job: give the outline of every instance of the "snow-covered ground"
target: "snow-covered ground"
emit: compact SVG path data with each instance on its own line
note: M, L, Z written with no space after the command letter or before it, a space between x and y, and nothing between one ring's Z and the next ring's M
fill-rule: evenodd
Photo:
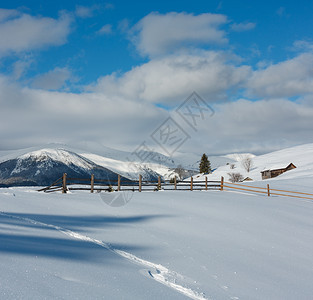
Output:
M39 193L30 188L0 188L0 299L185 299L189 298L198 299L312 299L313 257L313 201L283 197L268 197L261 195L224 191L191 192L171 191L134 193L130 202L125 206L116 208L106 205L98 194L83 192L64 194L51 194ZM275 181L276 187L302 187L313 194L312 178Z
M252 168L250 172L247 172L242 165L241 161L232 164L221 166L211 174L207 175L200 174L193 179L203 181L205 176L207 176L209 180L220 180L222 175L226 180L230 179L228 173L239 173L243 175L243 178L249 177L255 181L262 181L261 175L261 171L272 169L285 168L292 162L297 168L282 174L276 178L270 179L265 181L274 181L284 179L289 179L313 177L313 144L306 144L285 149L254 157L250 154L244 155L242 154L241 158L247 157L251 157L252 163ZM228 155L233 158L240 158L240 155ZM231 169L231 165L234 165L234 169Z

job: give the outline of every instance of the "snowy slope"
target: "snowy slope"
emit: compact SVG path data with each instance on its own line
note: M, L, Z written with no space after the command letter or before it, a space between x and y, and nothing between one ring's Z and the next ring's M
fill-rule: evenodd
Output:
M117 150L102 146L94 147L96 152L102 154L91 153L81 149L58 144L52 144L48 147L42 148L32 148L10 151L0 151L0 164L6 161L18 159L20 161L27 159L44 160L45 158L51 161L57 161L66 165L75 165L87 170L92 168L91 165L97 165L131 179L137 179L140 173L144 179L149 180L155 179L160 175L165 179L169 179L177 174L174 171L176 164L173 159L156 152L143 152L138 155L124 151ZM145 159L142 160L140 154Z
M208 160L210 161L211 169L213 170L228 163L235 163L236 161L235 159L225 156L208 156ZM199 171L199 167L201 156L199 156L194 162L186 166L188 169L192 170Z
M7 160L14 159L18 156L28 155L31 152L40 152L46 149L55 150L55 154L57 154L59 149L63 149L76 154L98 165L109 169L113 172L118 173L130 179L138 179L139 174L141 174L147 179L152 176L161 176L167 180L177 175L174 170L180 164L185 170L198 171L201 155L189 153L184 153L176 152L174 158L168 157L162 154L155 152L142 152L137 155L136 151L128 152L110 148L97 143L82 143L75 147L61 144L49 144L43 146L11 151L0 151L0 163ZM209 154L212 170L227 163L234 163L241 154L231 154L233 155L211 156ZM56 157L57 155L51 155L51 156Z
M248 173L243 167L241 161L235 162L235 168L231 170L230 165L225 165L220 167L211 174L207 175L210 180L219 180L223 176L227 181L229 177L228 173L238 172L244 176L242 177L249 177L256 181L262 180L261 175L261 171L268 169L271 169L287 167L292 162L297 168L289 171L275 178L267 180L271 180L300 178L313 177L313 144L306 144L281 150L258 156L252 158L253 165L252 170ZM204 175L195 178L195 180L204 180Z
M63 173L67 173L69 177L80 178L88 178L93 174L99 178L104 178L110 180L116 180L118 175L105 167L99 166L93 162L73 152L63 149L42 149L24 154L13 159L6 160L0 163L0 185L10 186L23 185L49 185L62 176Z
M150 175L154 176L155 178L160 175L166 180L174 177L176 173L173 170L174 167L171 163L171 167L165 164L152 162L148 162L144 163L136 161L132 161L125 159L126 160L114 159L94 154L88 153L81 153L80 155L97 164L104 167L109 169L130 179L137 180L140 173L144 178L148 179Z
M18 158L19 161L30 159L40 161L44 161L48 159L50 160L48 161L57 161L62 163L68 166L73 165L87 170L93 167L92 161L88 161L82 157L73 152L63 149L42 149L36 151L30 152L20 156Z
M247 157L252 158L256 157L255 156L254 154L248 153L236 153L232 154L229 154L224 156L226 157L233 160L238 162Z
M311 299L312 294L313 260L312 252L313 202L296 199L216 191L198 192L150 192L136 193L126 206L115 208L106 205L98 195L82 192L63 194L44 194L25 188L0 189L0 299L197 299L259 299L276 300ZM307 186L307 191L313 193L311 179L292 181ZM276 181L275 188L281 187L281 182Z

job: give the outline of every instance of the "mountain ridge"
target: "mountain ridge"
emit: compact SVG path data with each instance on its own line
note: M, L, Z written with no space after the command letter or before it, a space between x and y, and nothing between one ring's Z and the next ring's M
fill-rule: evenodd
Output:
M60 144L50 144L43 148L35 147L13 151L8 151L0 152L0 185L4 186L19 185L49 185L64 173L72 177L87 178L92 174L99 178L106 178L116 181L118 174L129 180L138 180L139 174L142 175L144 180L156 180L159 175L163 180L168 180L174 177L179 177L176 169L179 164L175 162L173 158L164 155L157 152L150 151L132 152L128 152L105 147L101 150L100 145L97 153L104 153L104 156L95 153L91 153L83 149L75 148ZM214 168L224 164L236 161L226 156L214 156L211 162ZM184 174L190 176L195 174L199 164L198 161L192 164L181 166L188 171ZM146 159L141 160L142 156ZM190 159L197 156L191 156Z
M0 163L0 184L3 186L17 186L32 185L36 186L49 185L64 173L66 173L71 177L77 177L84 178L88 177L92 174L99 178L105 178L109 180L117 180L118 174L104 167L100 166L76 153L63 149L43 149L40 151L35 151L27 153L12 159L6 160Z

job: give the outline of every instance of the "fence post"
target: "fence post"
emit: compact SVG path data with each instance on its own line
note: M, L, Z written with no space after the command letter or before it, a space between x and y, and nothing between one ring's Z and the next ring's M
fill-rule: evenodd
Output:
M270 188L268 183L267 185L267 193L270 198Z
M161 190L161 178L162 177L158 176L158 190Z
M174 178L174 188L176 191L177 187L177 184L176 175Z
M67 193L67 189L66 182L67 173L63 173L62 184L62 193Z
M191 176L190 186L190 190L193 191L193 177Z
M94 174L91 174L91 193L95 192L94 191Z
M205 178L205 189L207 192L208 188L208 184L207 175Z
M224 185L224 178L222 175L221 180L221 186L220 190L223 191Z
M142 176L140 173L139 178L139 192L141 192L142 188Z
M121 177L118 173L118 186L117 190L120 191L121 183Z

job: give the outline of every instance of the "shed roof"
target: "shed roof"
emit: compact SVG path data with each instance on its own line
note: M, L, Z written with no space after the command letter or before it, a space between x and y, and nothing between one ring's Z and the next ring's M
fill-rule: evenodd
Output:
M271 168L264 168L261 172L261 173L263 172L276 170L285 169L289 167L290 165L294 165L292 166L297 167L292 163L288 163L283 165L282 164L278 165L279 164L271 166Z

